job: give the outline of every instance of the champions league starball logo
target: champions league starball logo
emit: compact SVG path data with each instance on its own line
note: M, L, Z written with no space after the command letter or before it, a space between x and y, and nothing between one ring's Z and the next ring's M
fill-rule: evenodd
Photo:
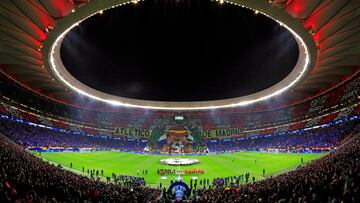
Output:
M173 183L169 186L169 190L174 192L175 196L175 200L182 200L186 194L188 194L190 191L190 189L186 183L179 181L177 181Z
M163 159L159 161L164 164L176 166L183 165L190 165L199 163L199 160L190 158L170 158L166 159Z

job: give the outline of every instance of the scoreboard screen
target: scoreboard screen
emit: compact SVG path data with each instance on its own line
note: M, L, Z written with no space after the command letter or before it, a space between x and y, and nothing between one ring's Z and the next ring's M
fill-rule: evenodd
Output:
M175 116L175 120L180 121L184 120L184 117L182 116Z

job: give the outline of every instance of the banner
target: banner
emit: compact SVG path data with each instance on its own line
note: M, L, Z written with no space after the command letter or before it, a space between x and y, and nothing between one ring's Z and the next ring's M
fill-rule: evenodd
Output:
M203 138L220 138L227 137L238 136L242 135L242 130L239 128L229 128L227 129L220 129L202 130L198 130ZM145 129L127 128L116 128L114 132L114 136L115 135L130 137L145 137L147 138L152 133L152 129Z
M151 131L152 130L144 129L127 128L116 128L114 132L114 135L117 135L131 137L148 137L150 135Z
M228 129L220 129L204 130L200 130L203 138L212 138L227 137L238 136L242 134L242 130L239 128L230 128Z

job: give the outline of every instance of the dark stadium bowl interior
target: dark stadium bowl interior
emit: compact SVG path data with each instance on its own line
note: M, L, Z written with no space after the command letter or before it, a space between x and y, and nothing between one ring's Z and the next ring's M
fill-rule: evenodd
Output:
M84 21L67 34L61 45L61 58L68 71L78 80L88 86L106 93L127 98L158 101L204 101L233 98L248 95L270 87L284 79L293 69L297 61L299 52L297 44L290 32L271 19L254 11L229 4L220 5L216 2L206 0L194 1L172 1L162 0L154 1L150 0L135 4L129 4L107 10Z

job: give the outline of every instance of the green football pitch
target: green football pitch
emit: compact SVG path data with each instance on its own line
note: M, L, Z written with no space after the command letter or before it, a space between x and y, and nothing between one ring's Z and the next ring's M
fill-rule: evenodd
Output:
M147 185L156 186L161 182L163 185L168 186L171 180L175 180L178 175L159 175L157 172L158 169L179 169L179 166L170 166L160 163L160 159L171 158L178 158L175 156L167 156L144 154L138 154L110 151L104 151L100 152L58 152L42 153L42 158L54 163L59 164L70 170L81 173L84 166L85 172L89 169L104 170L104 176L110 176L113 172L117 174L144 177ZM202 169L206 172L203 174L180 175L187 184L193 176L199 179L207 178L211 179L218 177L238 176L249 172L251 177L255 176L256 180L260 180L272 175L274 175L294 169L301 164L301 157L304 161L304 164L323 155L318 153L310 154L271 153L260 152L240 152L236 153L198 156L181 156L182 159L186 157L198 159L200 163L188 166L181 166L180 169ZM142 170L147 170L149 174L143 175ZM70 163L74 164L71 170ZM265 169L265 175L263 175L263 169Z

